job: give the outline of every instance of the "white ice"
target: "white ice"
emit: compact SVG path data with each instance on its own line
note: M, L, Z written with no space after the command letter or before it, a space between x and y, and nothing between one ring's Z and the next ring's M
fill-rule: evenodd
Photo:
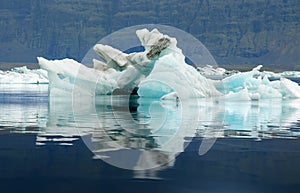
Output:
M270 71L266 71L263 73L266 73L264 74L270 78L276 79L284 77L287 78L300 78L300 71L286 71L279 73L275 73Z
M48 82L47 71L41 69L31 70L29 69L25 66L21 67L18 67L8 71L1 71L0 69L0 84L48 84Z
M197 71L202 75L208 78L218 79L222 79L222 78L230 76L239 72L235 70L230 71L225 69L225 68L210 66L212 65L207 65L203 67L197 67Z
M298 84L288 79L284 78L280 78L279 80L271 81L267 77L264 72L259 71L262 66L260 65L251 71L242 73L238 73L226 78L221 81L222 91L227 99L232 100L240 99L247 100L247 98L250 100L255 100L277 98L285 99L290 98L300 98L300 88Z

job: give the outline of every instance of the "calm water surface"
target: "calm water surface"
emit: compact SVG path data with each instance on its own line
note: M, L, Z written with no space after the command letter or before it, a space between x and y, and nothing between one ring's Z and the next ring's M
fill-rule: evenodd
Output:
M129 102L125 96L102 96L77 100L63 99L47 99L47 85L0 85L0 192L141 192L201 192L205 193L254 192L300 192L300 100L246 102L233 102L218 100L176 101L161 102L151 99L139 99L131 97Z

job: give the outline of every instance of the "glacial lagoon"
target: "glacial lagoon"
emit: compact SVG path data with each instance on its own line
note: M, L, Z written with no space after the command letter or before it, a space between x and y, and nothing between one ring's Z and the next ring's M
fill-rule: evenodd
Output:
M107 45L98 44L93 48L104 61L93 59L93 69L71 59L49 60L39 57L38 61L41 69L31 71L24 67L5 72L0 70L0 185L1 192L166 192L212 192L217 193L240 192L299 192L300 184L300 148L300 86L297 72L277 74L270 72L261 71L261 65L248 72L232 72L210 66L192 66L187 64L185 54L177 45L177 40L161 33L156 28L151 31L142 29L135 32L145 50L128 54ZM216 62L200 42L201 54L194 54L202 59L207 57L207 61ZM221 76L221 79L209 79Z
M183 116L180 102L172 101L165 103L158 101L142 101L133 97L128 102L128 97L119 96L100 96L79 108L72 105L72 101L48 100L48 85L27 84L29 85L0 85L0 104L1 108L0 117L1 192L18 192L24 189L34 192L67 192L71 190L78 192L86 191L94 192L153 192L153 188L158 192L299 192L299 173L300 153L299 149L300 121L300 101L296 99L282 102L274 100L224 102L207 100L197 101L197 110L199 114L196 128L180 133L180 121L190 121L177 118ZM207 145L202 154L199 150L205 140ZM134 123L128 121L128 111ZM169 142L174 148L167 148ZM163 129L157 131L158 126ZM130 106L129 111L125 110Z

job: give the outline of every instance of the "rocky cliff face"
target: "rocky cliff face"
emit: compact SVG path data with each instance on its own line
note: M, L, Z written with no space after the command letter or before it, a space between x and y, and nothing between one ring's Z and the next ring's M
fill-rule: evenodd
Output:
M127 0L112 1L98 0L13 0L0 2L0 61L7 62L35 62L38 55L50 58L73 58L80 61L87 51L99 40L106 35L121 28L139 24L156 23L174 26L193 34L209 49L219 64L283 64L295 69L295 65L300 64L300 25L300 5L299 0L255 0L251 1L241 0L237 1L199 0L166 0L162 1L144 0L131 1Z

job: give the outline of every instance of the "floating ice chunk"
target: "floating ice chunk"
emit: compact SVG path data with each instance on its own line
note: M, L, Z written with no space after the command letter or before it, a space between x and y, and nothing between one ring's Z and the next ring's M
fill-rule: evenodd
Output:
M238 96L241 90L243 94L242 96L246 95L243 90L248 89L248 95L251 100L269 99L278 98L300 98L300 88L298 84L287 79L282 78L280 81L276 80L277 81L270 81L267 75L263 72L259 72L260 66L259 66L250 71L236 74L222 80L223 92L230 94L225 98ZM244 97L241 98L245 99Z
M263 73L265 77L276 79L282 78L281 77L281 73L277 73L269 71L264 71Z
M206 65L205 67L197 67L197 71L202 75L208 78L215 79L221 79L225 77L227 77L237 73L239 72L237 70L229 71L223 68L217 67L217 68L210 65Z
M178 101L179 99L179 98L176 92L172 92L168 94L167 94L163 96L162 96L160 100L173 100Z
M261 95L258 93L249 93L249 96L251 100L256 101L260 100L261 99Z
M31 70L29 69L25 66L21 67L13 68L12 70L8 71L0 71L0 84L48 84L48 78L46 74L46 71L41 69Z
M235 101L250 101L251 99L249 95L248 89L246 88L244 89L243 89L237 92L234 92L230 91L227 95L226 93L225 98L226 100Z
M293 78L291 77L296 78L300 77L300 71L286 71L279 74L281 75L279 76L284 77L290 77Z
M277 79L284 77L287 78L300 78L300 71L285 71L280 73L276 73L268 71L264 71L264 74L270 78Z
M284 97L287 98L300 98L300 88L298 84L290 80L285 78L281 78L280 81L281 89Z
M245 86L250 87L257 87L259 84L260 86L261 80L253 77L256 75L259 75L259 69L263 66L259 65L251 71L247 72L239 73L233 75L222 80L223 86L225 93L232 91L234 91L239 88L244 88Z
M209 65L206 66L201 68L202 67L198 67L197 69L201 74L206 75L219 75L221 76L225 74L226 70L223 68L213 68L213 66Z

